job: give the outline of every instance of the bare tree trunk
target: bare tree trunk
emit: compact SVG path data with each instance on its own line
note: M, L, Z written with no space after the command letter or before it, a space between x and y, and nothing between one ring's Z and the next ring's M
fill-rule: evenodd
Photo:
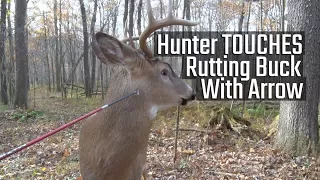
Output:
M285 7L286 5L285 4L286 0L281 0L281 31L284 31L285 29Z
M8 62L7 75L8 88L8 92L9 98L8 96L9 102L9 107L12 108L13 108L14 104L14 95L15 91L14 86L14 69L13 71L14 65L14 53L13 40L12 27L11 23L10 14L9 14L7 18L8 24L8 30L9 48L9 57L10 57ZM8 10L10 13L11 8L11 3L12 2L8 3Z
M43 26L44 30L44 36L45 40L44 38L45 47L46 55L45 54L46 60L47 73L48 77L48 91L51 92L51 76L50 69L49 56L48 49L49 51L48 44L48 39L47 39L48 37L47 30L46 26L47 20L45 13L46 12L43 12L43 16L44 28Z
M73 47L72 44L73 46L73 41L71 33L70 20L69 15L67 18L67 27L68 39L68 43L69 59L68 64L69 70L67 71L70 71L70 69L73 69L75 60L75 57L73 55L73 50L72 52ZM74 75L70 73L68 73L68 81L67 79L66 83L71 84L71 90L70 95L72 99L73 96L73 87Z
M248 15L246 27L246 31L249 31L250 18L251 14L252 0L250 0L249 4Z
M159 0L160 8L160 17L162 20L163 16L163 1L161 0ZM161 28L160 31L163 31L163 28Z
M115 36L117 24L118 9L118 5L115 9L114 15L113 18L113 23L112 27L113 27L112 31L112 35ZM108 26L110 23L111 22L108 22Z
M135 0L131 0L130 3L129 19L129 33L132 37L133 36L134 28L133 20L134 16L134 10Z
M101 88L102 100L104 100L104 77L103 79L104 76L102 62L100 62L100 76Z
M54 58L52 55L50 56L51 62L50 60L51 64L51 68L52 76L52 81L53 89L55 92L55 85L56 79L55 81L56 78L55 77L54 64L55 60L54 62ZM50 34L50 30L48 27L48 34Z
M190 20L191 18L191 13L190 0L185 0L185 14L186 12L185 16L187 20ZM191 33L191 26L187 26L189 32L190 31Z
M6 67L5 51L6 33L6 23L7 5L7 0L1 0L1 25L0 44L0 57L1 71L0 75L1 87L1 100L6 106L8 103L7 86Z
M241 9L241 13L239 19L238 27L238 31L241 32L243 28L243 24L245 11L245 2L246 1L242 0Z
M183 13L184 11L183 17L184 15L185 19L190 20L191 18L191 11L190 0L185 0L184 2L184 6ZM187 69L182 69L183 67L187 67L186 65L186 61L182 61L182 66L180 75L181 74L183 74L186 70ZM191 83L192 83L191 85L193 89L196 89L196 79L192 79ZM192 35L191 33L191 26L187 26L188 36L192 37L190 36ZM185 27L183 27L183 32L185 29Z
M29 38L29 30L27 26L25 28L25 38L27 39L25 39L26 53L27 51L26 56L27 62L29 62L29 54L28 56L29 48L28 44ZM28 90L30 90L30 78L29 71L28 72L27 87ZM28 65L28 70L29 70L29 66ZM27 2L28 4L28 0L27 0Z
M288 0L288 19L290 27L294 27L287 30L291 31L305 31L305 51L303 65L303 72L307 82L306 87L306 101L284 101L280 103L280 116L278 128L278 133L276 139L276 147L296 156L307 155L316 155L319 151L318 103L319 102L320 80L319 75L320 63L319 59L320 55L320 25L319 20L320 4L316 1L294 0Z
M244 19L245 9L245 2L246 1L242 0L241 9L241 13L239 19L238 28L238 32L242 32ZM246 107L246 103L245 98L242 102L241 117L244 115L245 107ZM238 60L238 57L236 57L236 60Z
M15 15L15 42L16 64L16 84L15 99L15 103L14 103L16 107L25 108L29 107L28 106L27 101L28 103L29 74L28 61L27 54L28 56L28 51L26 39L26 31L25 24L26 26L27 8L27 0L16 0L15 9L16 14Z
M66 91L65 80L66 82L65 75L64 58L64 53L62 52L63 48L62 39L62 5L61 0L59 2L59 49L60 57L59 55L60 73L60 85L62 96L66 98ZM61 72L62 69L62 74Z
M263 3L264 2L260 1L260 31L263 31Z
M91 97L90 86L90 75L89 62L88 51L89 47L88 36L87 23L87 19L85 7L83 1L84 0L79 0L80 4L81 13L82 19L83 31L84 47L84 73L85 91L86 97Z
M58 26L57 9L57 0L54 0L54 21L55 31L54 29L55 37L55 59L56 77L56 91L60 92L61 90L61 69L59 57L59 48L58 31Z
M128 15L128 11L129 7L128 9L129 0L125 0L124 13L123 20L123 24L124 26L127 20Z
M141 21L142 7L142 0L139 0L138 8L138 12L137 25L138 35L141 35L142 31L141 30Z
M91 68L91 81L90 85L91 85L90 89L92 89L89 91L94 92L95 79L96 75L96 57L93 51L91 50L92 63ZM95 0L94 3L94 9L92 17L90 31L92 40L93 38L94 40L95 31L94 33L95 29L96 17L97 10L98 0Z
M222 17L223 19L222 14L222 10L219 8L217 8L216 13L217 19L216 26L216 30L218 31L225 30L223 29L222 28ZM221 7L222 1L223 0L218 0L217 7Z

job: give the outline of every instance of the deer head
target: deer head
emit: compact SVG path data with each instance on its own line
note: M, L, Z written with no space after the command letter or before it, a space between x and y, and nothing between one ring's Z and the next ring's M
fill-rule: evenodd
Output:
M173 25L196 25L196 22L173 18L171 1L169 1L169 14L166 19L156 20L153 18L150 1L147 1L149 24L142 34L139 38L140 49L135 49L115 38L102 32L97 33L92 43L93 50L98 58L105 64L114 68L115 72L111 78L106 98L107 103L115 99L128 94L135 90L139 90L139 96L132 96L125 101L117 104L87 120L82 128L80 136L80 167L81 173L84 179L140 179L145 161L148 138L152 122L149 120L154 118L158 110L179 105L186 105L188 100L193 100L195 97L191 88L175 74L170 65L156 58L152 58L152 52L147 48L146 41L151 33L162 27Z
M151 106L160 108L186 104L187 100L194 99L193 90L175 74L170 65L156 58L154 59L145 56L143 52L132 48L113 37L103 33L97 33L95 37L96 41L93 44L94 50L100 60L104 63L118 68L115 74L117 77L116 84L109 87L117 89L120 83L123 82L127 85L126 90L131 90L138 89L140 92L141 98L145 98L145 102L148 102ZM115 92L113 91L109 93Z

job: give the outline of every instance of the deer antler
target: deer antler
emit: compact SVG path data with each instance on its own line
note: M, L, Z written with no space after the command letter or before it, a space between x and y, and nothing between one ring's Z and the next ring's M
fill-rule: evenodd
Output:
M152 54L151 50L147 47L146 41L147 39L152 33L161 28L173 25L177 25L194 26L200 23L198 22L182 19L178 19L174 17L173 16L173 9L172 0L168 0L168 14L166 18L157 20L154 18L151 5L150 0L147 0L147 11L148 15L149 23L145 30L144 30L139 39L140 49L145 53L147 57L152 58Z

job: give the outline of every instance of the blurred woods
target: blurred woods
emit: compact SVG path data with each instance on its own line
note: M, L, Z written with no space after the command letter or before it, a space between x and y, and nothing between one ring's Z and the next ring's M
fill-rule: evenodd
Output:
M128 32L133 36L138 36L147 24L145 2L141 0L63 0L43 0L39 1L31 0L1 0L1 34L0 38L1 80L1 102L13 107L27 108L28 91L33 87L46 87L48 92L57 91L65 98L73 96L72 90L79 89L87 97L98 94L103 94L108 86L108 80L112 71L98 61L91 49L90 42L95 32L103 31L119 38L123 38L124 24L128 21ZM249 1L215 0L208 1L196 0L187 0L183 1L174 1L174 6L177 17L196 20L201 22L200 26L193 27L192 30L228 30L235 31L240 29L245 30L279 30L281 26L281 12L282 6L279 0L261 2L257 3ZM165 17L167 1L161 0L152 3L156 18ZM172 63L176 70L180 71L180 64L171 58ZM178 29L173 26L173 31Z
M45 0L38 1L34 0L1 0L0 64L1 70L0 76L1 84L1 102L12 108L27 108L28 92L31 88L45 88L49 97L49 92L60 92L63 98L74 97L75 93L82 92L84 96L89 97L96 95L103 95L108 87L108 83L112 70L97 60L90 46L91 39L96 31L103 31L118 38L124 38L124 25L128 23L128 33L133 36L139 36L148 22L146 14L145 2L141 0ZM251 0L174 0L174 10L176 17L200 21L200 25L184 30L219 31L283 31L288 23L285 18L286 0L267 0L263 1ZM297 146L301 147L301 153L306 153L303 149L314 152L308 148L315 148L318 143L318 130L316 125L318 112L317 108L305 108L304 114L311 114L309 119L303 118L305 123L295 124L293 128L291 123L282 123L277 143L280 148L293 149ZM289 16L294 17L296 11L303 14L319 12L319 5L311 6L302 0L289 0L290 9ZM300 111L296 109L317 105L319 98L314 98L317 102L310 103L290 104L281 104L291 110L286 109L286 115L281 116L281 122L290 122L287 115ZM156 19L165 17L168 2L164 0L153 0L152 4ZM181 62L172 57L164 59L169 62L178 73L181 71ZM314 27L310 24L298 24L298 29L291 30L302 30L306 27ZM313 86L308 93L314 93L319 92L319 86ZM311 69L309 78L318 77L315 69ZM316 66L308 65L304 67L318 68L320 64L315 61ZM183 29L177 26L164 29L177 30ZM302 117L298 115L293 117L296 123ZM290 18L292 24L297 24L298 19ZM318 55L309 53L310 59L314 59ZM281 137L296 138L291 141ZM152 37L148 43L152 47ZM307 22L303 18L298 22ZM305 127L310 129L301 129L297 127ZM313 46L313 50L320 48ZM307 135L300 133L307 131ZM316 21L307 21L311 24ZM299 140L298 136L305 137ZM318 29L314 33L320 33ZM312 16L316 18L320 16ZM315 43L317 39L313 39Z

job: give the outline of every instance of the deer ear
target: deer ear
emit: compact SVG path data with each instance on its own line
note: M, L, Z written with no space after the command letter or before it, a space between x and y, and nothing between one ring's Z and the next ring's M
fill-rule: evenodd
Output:
M135 50L127 45L121 42L117 39L116 38L101 32L97 32L99 33L96 33L95 38L92 42L92 47L96 55L102 62L106 64L121 65L128 65L135 61L135 59L129 57L134 57L132 56L135 52Z

